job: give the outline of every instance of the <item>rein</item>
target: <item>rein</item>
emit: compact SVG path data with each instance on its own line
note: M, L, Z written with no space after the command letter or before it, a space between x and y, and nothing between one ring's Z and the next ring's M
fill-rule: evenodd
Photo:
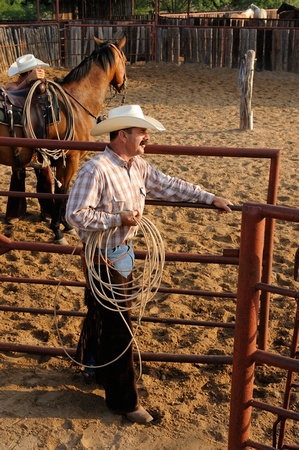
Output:
M97 117L92 114L84 105L71 94L63 88L66 94L79 104L79 106L80 106L91 116L95 119L97 120Z
M63 88L66 94L69 96L83 109L92 117L96 120L97 123L101 122L103 120L100 116L96 116L91 113L82 103L66 90ZM115 96L116 96L117 92L116 88L113 89L115 90L114 95L113 95L105 102L106 104L105 106L109 106L108 105ZM122 99L121 104L122 105L125 101L126 93L125 91ZM102 105L104 106L104 104Z

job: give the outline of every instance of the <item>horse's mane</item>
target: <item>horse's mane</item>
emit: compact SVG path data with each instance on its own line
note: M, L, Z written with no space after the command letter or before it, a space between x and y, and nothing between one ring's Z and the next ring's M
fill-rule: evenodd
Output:
M277 13L278 14L283 11L289 11L297 8L294 7L294 6L285 2L283 2L281 6L278 8Z
M112 42L106 41L101 45L96 48L89 56L82 60L80 64L73 69L63 78L54 78L54 81L62 85L73 81L77 82L82 79L88 75L91 69L93 63L97 64L100 67L105 71L114 64L115 60L115 55L110 45Z

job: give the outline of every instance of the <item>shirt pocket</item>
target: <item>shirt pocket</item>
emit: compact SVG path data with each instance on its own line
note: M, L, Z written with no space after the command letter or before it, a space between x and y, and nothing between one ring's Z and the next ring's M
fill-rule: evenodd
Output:
M125 211L128 209L127 206L125 197L119 193L120 194L117 194L113 195L112 200L112 212Z

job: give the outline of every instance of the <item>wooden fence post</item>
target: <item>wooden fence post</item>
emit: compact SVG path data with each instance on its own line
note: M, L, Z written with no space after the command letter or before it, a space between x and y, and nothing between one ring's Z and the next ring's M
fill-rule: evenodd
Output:
M251 108L252 94L252 89L254 72L255 54L255 50L248 50L244 57L240 68L239 81L239 87L241 87L240 115L240 129L242 130L246 129L253 130L253 113Z

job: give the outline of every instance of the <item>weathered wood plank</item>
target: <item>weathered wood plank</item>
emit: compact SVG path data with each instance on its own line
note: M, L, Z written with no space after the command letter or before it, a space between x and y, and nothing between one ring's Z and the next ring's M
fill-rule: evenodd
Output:
M225 32L225 43L224 62L224 66L230 68L232 67L232 58L233 38L233 30L231 29L226 29Z
M191 59L192 63L197 63L197 30L196 28L192 28L190 29L191 49Z
M212 40L212 30L211 28L207 28L206 31L206 46L205 59L205 63L207 67L211 67L211 58Z
M240 41L240 31L238 28L234 28L236 29L233 29L233 39L232 58L232 68L238 68L239 66L239 59L240 51L239 53Z
M220 28L216 31L218 31L218 37L217 54L216 65L217 67L221 67L222 66L223 54L223 37L224 33L222 28Z
M295 30L294 33L294 49L293 68L293 72L295 73L299 73L299 30Z
M205 48L206 32L205 28L199 28L198 31L198 38L197 36L198 42L198 62L200 66L203 66L205 63Z
M249 43L248 45L249 39L249 31L246 27L244 30L244 28L240 30L240 60L243 58L249 48Z
M176 27L172 29L173 31L173 52L174 54L173 61L175 64L179 64L180 60L180 29L177 27Z
M265 30L261 29L258 29L257 32L256 51L256 70L258 71L262 71L264 66L264 42Z
M289 30L288 49L288 54L286 70L290 72L291 72L293 68L294 52L294 37L295 35L294 30Z
M265 40L264 59L264 69L267 70L272 70L272 60L273 56L272 45L272 35L274 30L269 29L271 30L265 30Z
M217 58L217 28L212 28L212 67L216 67L218 65L216 64Z

